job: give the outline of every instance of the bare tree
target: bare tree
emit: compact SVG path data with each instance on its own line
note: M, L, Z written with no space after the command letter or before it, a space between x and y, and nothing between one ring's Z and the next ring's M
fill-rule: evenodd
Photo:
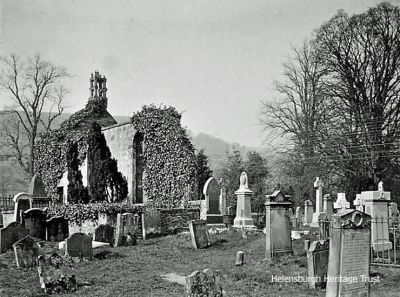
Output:
M5 107L5 111L11 115L8 127L5 130L5 143L8 147L11 154L18 162L25 171L32 177L34 173L34 146L39 130L41 127L45 130L50 130L54 119L61 115L63 111L62 103L66 90L61 83L68 75L65 68L56 66L49 62L44 60L38 55L24 59L12 54L12 55L0 58L1 71L0 76L0 86L4 92L8 94L10 99L11 105Z

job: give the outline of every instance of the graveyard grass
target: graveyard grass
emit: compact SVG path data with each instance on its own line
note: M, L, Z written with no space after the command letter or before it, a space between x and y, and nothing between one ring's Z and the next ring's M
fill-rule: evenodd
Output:
M209 248L197 250L193 249L189 233L184 233L145 240L138 240L138 246L109 248L107 253L101 250L94 250L94 260L73 264L78 282L82 284L78 291L57 296L185 296L185 290L184 286L163 279L161 275L172 273L183 276L191 274L194 270L202 270L208 268L222 271L222 286L229 296L325 296L325 290L310 290L306 283L285 283L271 282L272 275L283 276L307 276L307 264L303 239L293 241L294 255L281 257L270 262L263 260L265 251L265 238L264 234L254 235L248 235L248 239L243 239L238 231L211 235L213 243ZM17 269L13 252L9 251L0 255L0 296L42 296L36 269ZM400 269L382 268L372 267L372 274L381 276L381 282L371 285L371 297L381 297L399 296L397 281L400 275ZM244 266L235 267L236 252L240 250L245 253ZM46 253L56 248L56 244L46 242Z

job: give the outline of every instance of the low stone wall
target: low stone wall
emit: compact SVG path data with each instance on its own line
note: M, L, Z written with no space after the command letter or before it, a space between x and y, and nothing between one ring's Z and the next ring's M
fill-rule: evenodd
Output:
M188 223L191 220L195 220L200 219L200 208L175 208L173 209L159 209L160 213L161 225L161 233L166 234L172 234L182 230L189 230Z

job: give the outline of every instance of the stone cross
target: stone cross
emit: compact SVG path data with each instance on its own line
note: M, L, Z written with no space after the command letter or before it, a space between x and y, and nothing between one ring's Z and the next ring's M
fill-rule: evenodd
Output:
M344 210L345 209L349 209L350 207L350 205L348 201L346 200L345 193L338 193L337 195L337 199L335 203L334 204L334 208L336 209L340 209Z
M318 213L323 212L323 197L322 188L324 187L324 183L321 181L319 177L317 177L314 183L314 187L317 188L316 191L316 210L314 210Z

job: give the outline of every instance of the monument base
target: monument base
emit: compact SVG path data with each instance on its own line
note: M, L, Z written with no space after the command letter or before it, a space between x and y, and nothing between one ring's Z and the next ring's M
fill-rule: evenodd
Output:
M373 249L374 252L378 252L387 251L392 249L392 242L391 242L387 240L379 240L379 242L372 242L371 245Z
M275 257L284 256L284 255L293 254L293 250L291 249L278 249L271 251L272 250L267 250L266 252L265 259L269 260Z
M312 222L308 225L311 227L319 227L319 220L323 218L325 215L325 213L323 212L317 212L313 213L313 215Z
M251 218L244 218L236 217L234 220L234 225L231 227L238 228L242 228L244 227L246 229L257 229L257 228L254 224L254 220Z
M223 224L223 216L220 214L207 214L206 216L206 220L207 224Z

